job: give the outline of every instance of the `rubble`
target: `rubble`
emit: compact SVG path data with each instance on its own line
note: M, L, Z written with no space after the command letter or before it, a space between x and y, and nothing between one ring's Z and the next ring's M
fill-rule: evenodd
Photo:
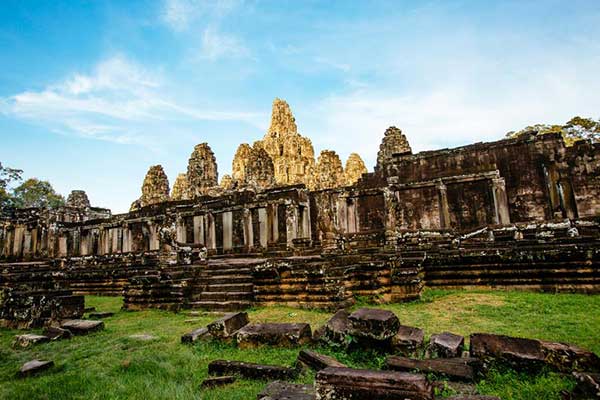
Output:
M268 384L257 396L257 400L315 400L315 388L311 385L296 384L278 381L275 381Z
M208 328L204 327L196 329L195 330L189 333L187 333L181 336L181 342L183 343L190 344L195 342L201 339L209 336L209 333Z
M307 367L316 371L330 367L346 367L346 366L332 357L308 350L301 350L297 358L297 364Z
M430 373L441 374L453 379L468 381L473 381L476 375L479 371L474 371L474 365L477 369L480 360L473 358L448 358L426 359L415 359L397 356L389 356L386 360L386 368L392 370L409 372L416 371L424 373Z
M452 358L461 356L464 346L464 337L447 332L436 334L431 336L429 345L427 349L428 354L432 357Z
M102 330L104 329L104 321L86 320L68 320L61 323L60 327L69 331L74 335L84 335Z
M17 335L13 343L13 347L17 347L22 348L29 347L36 344L45 343L50 341L50 337L34 334L25 334L21 335Z
M245 312L238 312L236 313L231 313L211 323L207 326L208 331L213 337L222 339L227 338L233 335L238 331L249 323L248 314Z
M296 370L291 368L280 366L266 365L236 361L216 360L210 363L208 367L208 371L210 375L226 376L233 375L242 377L247 379L268 380L291 380L295 378L297 374Z
M228 385L233 383L237 380L235 376L221 376L219 377L214 377L208 378L203 381L201 385L201 388L211 388Z
M261 324L249 324L238 330L235 336L237 343L240 348L250 348L263 345L270 345L291 347L302 345L308 343L312 340L312 334L310 325L303 323L265 323Z
M392 343L391 344L393 352L408 356L413 355L423 346L424 340L424 331L419 328L411 327L400 325L398 332L392 339Z
M349 315L350 327L350 334L362 338L370 339L378 341L385 341L390 339L397 334L400 326L400 322L396 315L392 312L387 310L377 309L361 308Z
M23 365L19 371L18 375L21 377L27 377L41 372L49 369L54 366L54 361L34 360L31 361L27 362Z

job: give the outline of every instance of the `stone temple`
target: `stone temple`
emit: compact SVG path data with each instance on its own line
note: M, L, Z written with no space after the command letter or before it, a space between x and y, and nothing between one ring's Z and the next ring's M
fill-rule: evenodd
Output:
M276 98L269 128L262 140L238 146L230 174L220 178L215 157L208 143L198 144L191 152L187 169L178 176L172 188L160 164L149 168L138 199L127 214L112 215L109 210L91 206L84 192L74 190L65 208L4 210L0 223L0 286L3 290L0 318L7 325L35 325L69 307L42 310L45 299L56 299L55 304L73 304L81 294L123 295L127 310L146 308L232 310L257 305L284 304L293 306L335 309L350 305L358 295L386 302L417 299L424 287L458 288L487 287L591 293L600 293L600 145L581 140L568 147L559 134L530 135L449 149L413 153L407 137L396 126L385 130L373 172L368 172L361 157L354 152L344 163L334 151L324 150L316 158L311 141L300 134L288 103ZM39 314L21 314L21 297L40 307Z

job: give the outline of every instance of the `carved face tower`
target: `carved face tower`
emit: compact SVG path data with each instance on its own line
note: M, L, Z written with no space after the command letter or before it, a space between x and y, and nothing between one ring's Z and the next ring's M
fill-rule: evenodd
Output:
M140 205L143 207L149 205L167 201L169 200L169 184L168 179L161 165L155 165L150 167L145 177L142 187L142 195L140 199Z
M384 135L377 158L377 164L374 171L382 170L384 166L390 162L393 154L408 154L413 153L406 137L401 130L394 126L392 126L385 131Z
M207 194L209 189L218 185L218 176L216 159L211 149L207 143L201 143L203 144L196 145L190 157L188 165L187 174L188 183L189 187L190 197L195 197Z

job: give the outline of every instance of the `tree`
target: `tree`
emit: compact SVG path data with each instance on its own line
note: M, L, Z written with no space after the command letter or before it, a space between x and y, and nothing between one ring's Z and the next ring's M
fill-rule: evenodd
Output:
M8 188L11 183L16 181L20 181L21 179L22 170L15 169L3 166L0 161L0 209L13 205L13 197L10 193Z
M529 126L517 132L511 131L505 136L510 137L518 137L527 134L542 135L552 133L561 133L567 146L572 146L577 140L590 140L593 142L600 142L600 120L597 121L590 118L584 118L576 116L563 125L556 125L538 124L531 126Z
M42 181L36 178L30 178L14 189L13 194L15 206L25 208L31 207L50 208L56 208L64 205L65 201L64 197L56 192L48 181Z

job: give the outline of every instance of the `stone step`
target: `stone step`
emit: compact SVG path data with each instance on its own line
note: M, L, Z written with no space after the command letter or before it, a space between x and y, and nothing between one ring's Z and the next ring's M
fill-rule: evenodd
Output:
M252 303L249 301L226 301L222 302L214 301L198 301L196 302L191 302L190 304L191 308L196 309L202 309L212 311L238 311L246 309L251 307Z
M204 290L207 292L253 292L253 283L228 283L226 284L210 284L206 286Z
M215 267L209 268L203 271L203 273L209 276L228 275L240 275L251 274L252 269L248 268L243 268L231 266L227 266L225 267Z
M254 294L253 292L203 292L193 296L193 300L206 301L249 301L253 300Z
M248 275L218 275L207 278L208 284L221 284L242 283L251 283L253 280L252 276Z

